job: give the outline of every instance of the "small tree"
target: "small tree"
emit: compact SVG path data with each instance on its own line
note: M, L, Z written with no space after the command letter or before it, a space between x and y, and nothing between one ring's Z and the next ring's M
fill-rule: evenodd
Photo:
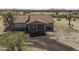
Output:
M68 18L69 22L69 24L68 24L70 29L73 29L71 22L71 20L73 16L71 13Z
M3 14L4 20L4 22L5 26L10 28L11 30L13 28L14 24L14 22L15 18L11 12L10 12L6 14Z
M71 28L71 18L69 18L69 28Z

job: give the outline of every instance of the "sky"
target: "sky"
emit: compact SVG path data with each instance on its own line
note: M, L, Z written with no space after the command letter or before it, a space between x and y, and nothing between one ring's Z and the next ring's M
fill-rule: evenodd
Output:
M54 8L59 9L79 9L79 0L0 0L0 9L6 8L10 9L14 9L12 8L17 9L52 9L50 8L54 9L52 8L56 9Z

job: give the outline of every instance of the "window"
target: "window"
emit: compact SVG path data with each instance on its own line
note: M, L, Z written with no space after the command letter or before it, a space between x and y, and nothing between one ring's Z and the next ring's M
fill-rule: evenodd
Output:
M44 25L42 24L38 24L38 30L43 30L44 29Z
M35 31L36 29L36 24L31 24L30 26L30 30L31 30Z

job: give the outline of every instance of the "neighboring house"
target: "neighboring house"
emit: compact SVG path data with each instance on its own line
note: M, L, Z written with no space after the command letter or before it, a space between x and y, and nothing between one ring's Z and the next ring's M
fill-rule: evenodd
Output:
M48 15L34 14L32 15L25 15L21 16L23 15L19 16L15 16L15 20L16 19L14 22L15 26L14 25L14 30L25 30L27 32L42 32L49 31L53 31L53 20L51 16L51 15L48 14Z
M3 17L1 15L0 18L0 33L2 33L5 29L3 21Z

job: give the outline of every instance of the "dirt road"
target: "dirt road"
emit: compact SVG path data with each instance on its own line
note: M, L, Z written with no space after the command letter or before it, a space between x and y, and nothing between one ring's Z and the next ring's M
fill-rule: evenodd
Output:
M50 37L48 36L42 36L38 37L31 37L30 41L28 41L32 44L28 44L28 46L38 48L44 49L48 51L75 51L77 50L73 48L69 46L68 46L65 44L63 44L59 42L54 39L50 39Z

